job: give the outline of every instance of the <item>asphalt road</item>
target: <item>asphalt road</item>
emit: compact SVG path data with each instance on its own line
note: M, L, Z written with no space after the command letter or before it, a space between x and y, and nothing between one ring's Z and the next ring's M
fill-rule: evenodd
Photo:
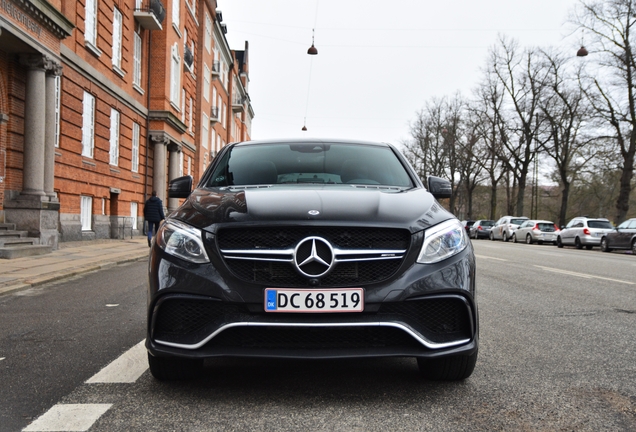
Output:
M56 405L102 407L90 431L168 430L185 431L218 430L331 430L353 431L418 430L517 430L636 431L636 257L625 254L479 240L474 242L478 268L477 288L481 327L480 354L474 374L462 383L436 383L420 380L414 359L377 359L329 361L217 360L209 362L202 377L191 382L159 383L146 371L130 382L106 383L84 382L144 338L145 262L109 269L56 285L0 297L0 359L0 430L19 430Z

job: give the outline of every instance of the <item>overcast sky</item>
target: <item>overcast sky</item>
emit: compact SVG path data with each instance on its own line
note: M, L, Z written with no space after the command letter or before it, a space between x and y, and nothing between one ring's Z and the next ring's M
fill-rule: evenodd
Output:
M229 32L226 36L232 49L241 50L249 41L250 86L249 91L255 115L252 127L252 139L308 137L360 139L398 144L409 137L409 124L427 101L434 97L451 96L459 91L467 97L479 81L490 48L495 44L500 34L517 39L522 46L551 46L572 47L573 56L581 41L581 34L568 35L573 28L565 22L577 0L390 0L217 0ZM307 55L314 27L317 56ZM303 124L309 130L302 132Z

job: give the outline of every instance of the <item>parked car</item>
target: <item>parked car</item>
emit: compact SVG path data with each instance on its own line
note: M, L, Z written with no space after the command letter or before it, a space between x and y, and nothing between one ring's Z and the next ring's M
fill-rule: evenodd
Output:
M512 238L514 243L523 242L530 244L536 242L541 245L545 242L556 244L557 233L559 229L553 222L545 220L527 220L521 224L517 230L513 233Z
M636 218L632 218L625 221L620 224L610 232L606 233L601 239L600 243L600 247L603 252L610 252L614 249L631 249L632 254L636 255Z
M499 219L491 229L490 234L490 240L498 240L500 239L507 243L512 237L512 235L521 224L529 218L526 217L504 216Z
M277 141L253 141L229 144L221 150L192 191L192 176L179 177L169 182L169 198L186 198L182 205L166 217L152 246L149 259L146 349L151 374L159 380L190 378L200 371L207 357L250 357L323 359L380 356L415 357L424 379L460 380L472 375L478 355L478 312L475 294L475 258L472 245L461 222L439 204L435 198L450 198L450 181L430 176L425 187L405 158L393 145L354 141L305 139Z
M466 231L468 235L469 231L470 233L470 228L471 228L475 221L473 220L465 220L461 221L462 227L463 225Z
M495 225L495 221L491 220L477 220L470 228L469 233L469 237L474 239L485 238L489 238L491 228Z
M585 248L589 250L596 246L600 246L601 238L607 233L612 231L613 227L608 219L601 218L575 217L557 234L557 246L560 248L566 245L572 245L579 249Z

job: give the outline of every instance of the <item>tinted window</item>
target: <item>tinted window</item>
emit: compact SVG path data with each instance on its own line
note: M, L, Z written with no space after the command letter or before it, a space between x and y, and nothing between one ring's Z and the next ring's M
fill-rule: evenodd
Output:
M550 223L539 223L538 226L541 231L548 232L553 232L555 231L555 227L554 224Z
M608 221L590 220L592 221L588 221L588 227L591 228L607 229L611 229L613 228L610 222Z
M482 221L480 224L481 226L490 227L494 226L494 221L489 220L487 221Z
M528 219L511 219L510 223L513 224L520 225Z
M294 144L273 143L236 146L229 150L215 168L204 186L250 185L263 184L310 183L329 184L361 184L412 187L413 183L403 165L389 147L335 143L329 144L312 143Z

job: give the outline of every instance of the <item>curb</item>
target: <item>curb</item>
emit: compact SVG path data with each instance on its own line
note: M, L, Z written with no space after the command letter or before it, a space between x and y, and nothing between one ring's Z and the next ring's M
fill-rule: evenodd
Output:
M140 261L148 258L148 254L145 250L144 253L124 258L114 261L110 261L98 264L87 265L83 267L71 268L67 270L57 272L26 279L11 285L4 286L0 286L0 295L13 291L31 288L49 283L71 278L75 276L109 268L122 264L130 262Z

